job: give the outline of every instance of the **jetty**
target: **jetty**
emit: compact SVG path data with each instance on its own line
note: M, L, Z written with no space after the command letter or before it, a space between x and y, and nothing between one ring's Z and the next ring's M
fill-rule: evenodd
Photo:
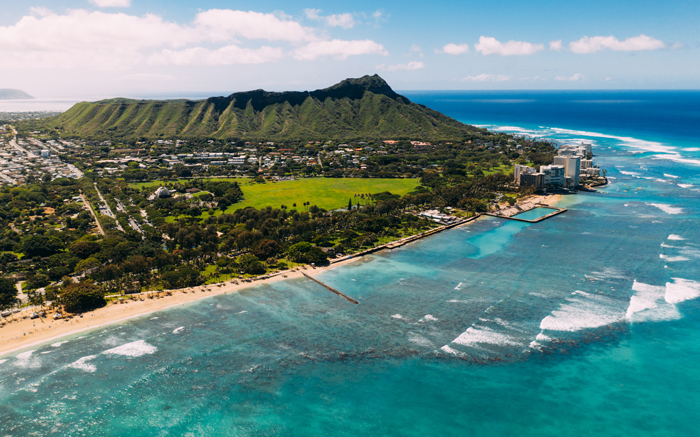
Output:
M316 279L304 272L301 272L303 276L313 281L326 288L330 291L344 298L350 302L354 304L359 305L359 302L356 300L331 287L328 285Z
M537 204L532 207L523 211L512 208L510 210L515 210L515 214L511 215L508 214L509 210L496 213L497 212L488 212L484 214L494 217L501 218L518 221L529 223L538 223L542 221L567 211L567 208L559 208L543 204ZM519 218L515 216L524 212L532 210L537 208L553 209L554 211L541 217L534 219L527 219Z

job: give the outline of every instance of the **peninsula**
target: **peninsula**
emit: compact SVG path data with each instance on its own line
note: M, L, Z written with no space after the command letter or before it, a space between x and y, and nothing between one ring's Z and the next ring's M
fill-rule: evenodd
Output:
M0 100L7 100L30 99L34 99L34 97L30 95L23 91L15 89L0 89Z

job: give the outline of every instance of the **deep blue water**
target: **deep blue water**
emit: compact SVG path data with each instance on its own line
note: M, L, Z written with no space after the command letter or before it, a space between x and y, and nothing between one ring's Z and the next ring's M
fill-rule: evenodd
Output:
M560 203L569 211L537 224L487 218L389 252L384 252L323 274L319 278L362 302L354 306L306 279L255 287L234 295L218 296L69 338L0 358L0 428L4 435L310 435L666 436L695 435L700 398L700 244L700 191L699 93L450 93L404 93L413 99L468 123L564 141L592 141L596 164L607 169L611 184L598 192L569 196ZM664 113L669 107L678 110L675 118ZM593 103L581 100L614 101L624 103Z

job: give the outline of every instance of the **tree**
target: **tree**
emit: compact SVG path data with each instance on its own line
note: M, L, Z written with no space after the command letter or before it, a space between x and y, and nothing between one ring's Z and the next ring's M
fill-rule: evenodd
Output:
M14 281L6 278L0 278L0 310L4 310L10 307L15 304L16 300L17 293L17 289Z
M40 272L38 273L28 275L28 277L25 284L27 289L34 290L49 285L51 282L49 276Z
M96 253L100 252L101 247L98 243L87 241L77 241L69 246L69 251L81 259L85 259Z
M327 261L327 256L322 250L315 246L314 246L307 242L301 242L293 245L288 249L287 253L290 260L297 263L309 263L322 264Z
M268 239L263 239L258 242L254 247L252 251L253 255L262 260L265 260L272 257L276 255L281 252L281 247L276 241Z
M264 264L255 256L250 254L239 256L238 263L241 269L244 273L251 274L262 274L266 272L266 268Z
M65 311L73 313L80 313L92 310L106 305L103 292L96 285L89 281L68 284L59 295L59 301Z
M63 244L61 240L54 236L49 237L41 235L32 235L24 238L22 242L22 252L28 257L40 256L45 257L49 256L62 250Z
M348 211L351 211L352 209L352 199L349 199L348 206Z

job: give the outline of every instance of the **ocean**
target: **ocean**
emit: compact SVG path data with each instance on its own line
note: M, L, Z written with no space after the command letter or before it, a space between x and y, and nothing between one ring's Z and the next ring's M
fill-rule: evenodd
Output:
M257 436L317 435L604 436L695 436L700 399L700 244L697 239L700 228L700 92L605 92L403 92L407 97L463 121L492 129L563 141L593 143L594 162L606 170L611 183L597 192L568 196L559 204L569 211L537 224L486 218L391 251L381 252L320 275L319 279L362 302L355 306L308 280L297 279L210 298L80 334L0 358L0 429L2 435Z

